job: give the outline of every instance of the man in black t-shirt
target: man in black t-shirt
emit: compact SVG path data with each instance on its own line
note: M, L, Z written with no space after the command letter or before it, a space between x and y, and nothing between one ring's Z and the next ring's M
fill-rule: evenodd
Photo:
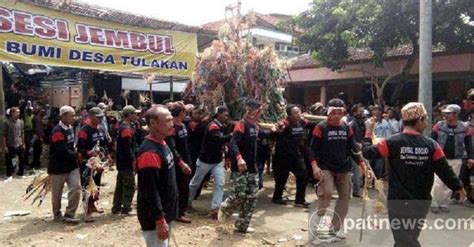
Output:
M165 139L172 152L174 157L176 168L176 179L178 187L179 201L177 222L186 223L191 223L191 219L187 217L185 213L187 208L189 196L189 189L191 170L189 166L190 162L190 154L188 140L188 133L184 123L183 122L186 117L185 105L181 102L175 102L170 105L169 109L173 117L173 128L170 136Z
M53 213L55 221L63 221L67 223L78 223L79 219L75 215L77 209L79 204L81 193L80 175L77 160L77 152L74 143L75 142L73 129L71 125L74 121L74 109L69 106L64 106L60 108L60 113L61 121L52 130L50 141L50 152L48 168L48 172L51 184L52 200ZM61 202L64 183L67 183L68 189L68 205L64 217L61 212Z
M259 130L256 122L259 120L263 110L260 103L252 100L247 103L247 109L243 119L236 123L230 143L231 174L230 178L232 183L232 188L230 193L226 200L222 202L218 214L218 218L219 222L225 222L232 214L234 210L239 210L239 216L235 223L236 231L244 233L251 233L255 231L253 228L249 227L250 221L256 206L256 202L258 189L258 169L256 160L257 140L259 137Z
M334 187L336 187L338 193L338 197L335 208L335 216L332 217L331 229L337 238L341 239L345 239L344 231L341 231L341 227L348 212L351 188L351 183L350 181L352 165L351 158L356 161L366 175L366 165L360 155L355 155L359 149L355 141L354 134L352 128L341 120L345 113L345 105L343 101L339 99L331 99L328 104L328 116L327 120L320 123L314 128L309 155L315 178L321 182L317 192L318 196L318 209L317 214L320 218L325 215L330 203Z
M297 187L296 188L296 196L294 205L298 207L308 207L309 203L305 201L306 188L308 181L308 174L304 160L304 154L306 150L303 139L306 129L312 129L315 125L301 118L301 109L295 105L289 105L286 111L288 117L279 123L282 129L278 135L276 142L275 152L273 162L273 171L275 182L275 190L273 195L272 202L278 204L286 204L287 202L282 199L283 191L290 171L295 175Z
M435 174L452 190L459 193L461 202L466 197L461 182L448 164L442 148L433 140L422 135L423 131L428 125L426 120L428 115L423 105L417 102L411 102L401 109L404 129L402 133L383 139L378 144L363 148L363 155L369 159L376 158L387 158L389 165L389 182L387 206L391 229L395 242L394 247L421 246L418 239L431 203L431 197L430 193L433 183ZM415 227L406 225L400 227L399 222L412 222L416 223Z
M78 142L77 146L79 154L79 162L83 189L87 189L91 175L95 184L98 188L98 192L95 194L91 194L87 205L83 205L86 210L85 221L90 222L94 221L92 217L91 217L94 212L101 213L105 210L96 207L95 201L99 200L99 194L103 169L104 168L91 168L86 166L87 162L91 157L95 157L100 154L100 150L98 150L97 145L105 152L104 155L108 156L110 161L111 159L107 151L108 142L107 141L106 136L103 130L99 125L104 114L101 109L97 107L93 107L89 111L90 122L82 127L78 135Z
M353 128L354 136L356 143L362 144L365 139L365 135L366 131L365 124L366 118L364 115L364 108L361 104L357 104L350 108L353 116L353 120L348 123ZM355 197L362 197L361 185L362 187L362 180L360 172L356 163L352 160L352 175L351 179L352 183L352 195Z
M138 152L137 165L138 180L137 203L137 215L145 240L147 246L168 246L169 239L172 223L176 218L178 214L178 191L176 181L176 174L175 163L172 153L164 139L171 134L173 123L173 119L170 112L162 106L155 105L146 112L145 117L150 133L141 144Z
M116 165L118 170L113 201L112 213L115 214L121 213L125 215L129 215L131 211L131 205L135 189L135 181L134 170L136 165L135 154L136 148L135 133L134 135L135 130L131 124L136 120L136 110L133 106L129 105L123 108L122 112L123 120L118 129L116 140Z
M189 185L190 197L189 195L188 205L192 207L192 202L200 186L206 175L210 172L214 178L214 188L212 198L210 216L215 219L224 195L225 173L223 158L224 154L224 147L231 137L232 136L226 134L226 130L225 123L229 116L229 111L227 107L223 106L219 106L216 110L216 117L207 126L204 133L200 153L196 163L196 171Z

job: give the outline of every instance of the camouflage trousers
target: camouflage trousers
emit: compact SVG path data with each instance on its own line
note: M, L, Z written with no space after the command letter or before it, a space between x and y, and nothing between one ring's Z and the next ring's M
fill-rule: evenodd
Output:
M135 190L135 178L133 170L119 170L117 174L117 178L113 201L113 205L112 212L116 213L121 212L126 212L131 210L131 205L133 198Z
M259 179L258 177L258 173L251 173L247 172L243 173L236 172L232 172L230 178L232 185L232 189L229 195L225 201L221 205L221 209L225 214L230 215L236 210L240 210L238 218L235 223L236 230L240 232L245 232L249 226L252 215L256 206L257 201L258 183Z

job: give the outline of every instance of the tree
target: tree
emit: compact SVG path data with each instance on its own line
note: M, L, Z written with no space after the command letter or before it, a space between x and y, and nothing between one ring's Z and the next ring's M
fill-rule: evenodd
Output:
M213 41L211 46L205 49L198 59L195 71L183 94L184 99L195 103L199 103L211 113L218 105L226 105L229 109L231 119L241 119L245 111L245 105L248 100L256 100L269 106L261 118L266 121L276 122L284 117L286 103L279 88L285 84L285 74L277 55L270 47L259 49L252 46L249 37L242 37L242 29L255 23L253 16L243 17L240 13L240 1L236 7L228 7L226 11L229 15L224 26L219 30L219 40Z
M313 0L312 7L295 18L299 27L306 31L299 38L300 44L312 51L312 56L323 65L334 70L342 70L344 62L350 57L349 48L369 48L373 54L373 60L376 66L383 67L388 50L405 45L412 46L412 51L405 64L398 73L392 74L381 80L370 80L382 95L377 95L381 104L384 100L382 96L387 83L396 82L395 92L389 100L393 104L403 88L407 79L409 72L418 56L419 46L418 42L419 34L419 0ZM455 51L472 50L474 46L474 26L469 18L474 15L474 2L470 0L433 0L433 45L446 51Z

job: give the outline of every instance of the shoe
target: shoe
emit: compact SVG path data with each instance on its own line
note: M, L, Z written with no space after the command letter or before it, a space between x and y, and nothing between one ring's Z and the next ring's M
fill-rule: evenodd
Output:
M84 222L89 223L94 222L95 220L92 216L91 214L87 214L89 215L85 215L84 218Z
M441 213L440 209L438 208L440 207L431 207L430 209L432 213L437 214Z
M198 212L197 211L192 205L188 205L190 206L187 206L186 211L192 213Z
M334 231L333 226L328 226L326 225L322 226L320 222L320 226L318 226L317 235L316 234L316 239L313 243L313 244L318 245L323 243L327 244L336 242L347 239L347 237L343 230Z
M65 223L78 224L80 220L80 219L74 216L68 215L64 215L63 220Z
M121 213L121 211L119 210L115 210L113 209L111 210L112 214L117 215Z
M90 207L89 212L92 213L97 213L101 214L104 213L104 209L100 208L96 208L98 207L94 204L91 206Z
M232 215L227 213L223 211L223 207L221 203L221 207L218 212L218 218L217 216L218 222L223 223L227 222L230 218Z
M62 215L56 215L58 216L54 216L53 220L54 222L58 222L58 223L63 221L64 220Z
M287 201L286 201L282 199L272 199L272 203L283 205L287 205Z
M246 230L236 229L235 231L240 233L249 234L254 233L255 231L255 229L251 227L247 227L247 228Z
M335 237L331 236L328 236L327 238L324 236L319 236L314 240L312 241L312 245L317 246L324 245L324 246L328 244L334 243L338 241L339 241L339 239Z
M450 209L448 207L442 206L438 208L440 209L440 210L445 213L449 213L450 211Z
M111 210L112 214L118 215L122 211L121 206L113 206Z
M183 223L189 224L193 221L192 220L184 216L181 216L177 218L176 217L175 221Z
M336 236L335 237L341 240L343 240L347 238L347 237L343 230L337 230L339 231L334 231L334 233L332 233Z
M218 218L218 214L219 210L215 209L211 211L208 215L208 217L210 217L212 219L217 220Z
M361 198L362 197L362 193L360 192L353 192L352 196L357 198Z
M245 232L246 233L254 233L255 231L255 229L251 227L248 227Z
M310 203L306 202L295 202L294 205L295 207L308 208L309 208Z
M131 216L137 215L136 212L131 209L127 209L127 210L122 209L121 212L122 215Z

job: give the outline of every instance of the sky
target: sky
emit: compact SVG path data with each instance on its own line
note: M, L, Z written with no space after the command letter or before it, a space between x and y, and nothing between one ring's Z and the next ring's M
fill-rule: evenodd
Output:
M120 10L168 21L177 22L188 25L199 26L206 23L220 20L225 18L225 7L231 5L236 5L238 0L80 0L78 1ZM251 10L264 14L277 13L282 14L295 15L309 8L309 4L312 0L241 0L242 4L242 13L244 14Z

